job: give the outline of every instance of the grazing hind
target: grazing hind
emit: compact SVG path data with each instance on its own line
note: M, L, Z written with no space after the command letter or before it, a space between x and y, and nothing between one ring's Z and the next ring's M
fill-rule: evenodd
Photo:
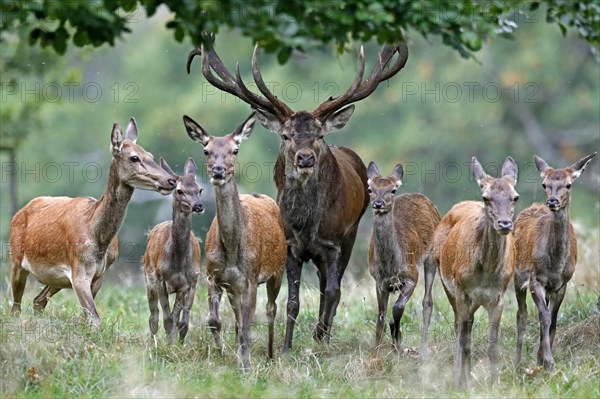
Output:
M64 288L73 288L85 312L95 326L99 326L101 322L93 300L102 284L104 274L116 258L118 251L116 235L124 219L127 207L135 188L159 192L165 196L175 188L175 179L156 164L151 154L136 143L138 131L135 119L131 117L124 139L119 125L115 123L111 135L112 161L110 165L108 185L104 194L99 200L89 197L38 197L32 200L13 217L10 227L10 243L12 270L13 315L20 314L22 297L29 272L46 287L34 300L34 309L38 312L43 311L50 297Z
M198 276L200 272L201 258L199 244L192 231L192 214L200 214L205 210L200 198L202 189L196 181L197 166L191 157L184 164L184 176L178 176L161 156L160 163L162 168L176 180L176 186L173 192L173 215L172 220L163 222L155 226L148 235L148 243L144 258L144 272L149 306L151 314L149 321L150 330L153 336L157 335L159 314L158 303L159 299L162 308L164 328L171 343L174 343L178 332L180 341L183 342L189 327L189 318L195 295ZM169 294L175 294L175 301L171 310L169 302Z
M540 324L540 341L537 357L537 365L551 370L554 366L552 350L556 329L558 312L565 295L567 284L573 276L577 260L577 243L574 228L570 222L568 209L570 204L571 187L574 180L579 177L587 165L598 154L594 152L565 169L552 169L540 156L534 155L534 162L543 179L542 186L546 195L546 204L535 204L519 213L515 225L515 235L517 259L517 268L514 281L518 306L517 317L517 342L515 364L520 365L524 331L526 327L527 313L526 296L528 287L538 311Z

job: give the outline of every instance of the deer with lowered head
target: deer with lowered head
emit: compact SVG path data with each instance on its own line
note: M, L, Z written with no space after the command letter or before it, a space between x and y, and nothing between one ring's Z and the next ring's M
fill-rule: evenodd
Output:
M144 257L144 272L150 313L149 324L152 335L156 335L158 330L159 302L162 308L164 328L170 342L174 343L178 333L180 342L183 342L188 331L190 311L194 300L198 276L200 272L201 258L199 244L192 231L192 214L200 214L205 210L200 198L202 189L196 180L197 166L192 158L188 158L184 166L184 173L181 177L173 171L161 156L160 165L176 182L172 200L173 212L172 220L163 222L155 226L149 233L147 247ZM172 310L169 306L169 294L176 294Z
M464 201L457 204L443 217L434 234L433 257L439 267L442 283L455 315L455 328L458 337L454 365L454 380L456 385L467 386L471 369L471 338L475 311L482 306L487 310L489 319L489 331L487 352L492 382L497 381L499 351L498 336L503 307L503 297L508 285L514 274L515 266L515 251L512 233L514 209L519 196L514 187L517 181L517 165L511 157L507 157L502 167L500 178L494 178L486 174L477 159L473 156L471 164L473 174L482 192L482 202L474 201Z
M319 278L320 300L318 321L313 336L316 341L329 340L331 327L340 299L341 280L350 258L360 220L368 204L366 167L357 154L349 148L330 146L324 140L326 134L343 128L354 111L354 105L349 105L367 97L374 92L379 83L389 79L404 67L408 57L408 51L405 42L395 47L385 45L367 80L363 81L365 66L364 51L360 48L358 71L350 88L338 97L329 99L310 112L303 111L295 112L269 90L260 73L258 55L260 50L256 45L252 59L252 74L260 95L249 90L242 80L237 65L235 77L228 71L212 47L192 50L189 55L187 64L188 74L193 56L202 55L202 73L212 85L237 97L248 104L257 112L256 117L265 128L278 134L282 140L274 172L277 196L288 247L286 270L288 282L287 323L283 351L287 352L292 347L293 333L300 306L299 293L302 265L310 260L316 265ZM390 63L396 53L400 54L394 64Z
M538 311L540 326L540 342L537 354L537 365L551 370L554 366L552 347L556 331L558 312L564 298L567 286L575 271L577 259L577 242L574 229L569 219L569 207L572 183L582 174L588 164L598 154L594 152L566 168L558 169L550 167L540 156L534 155L534 162L543 179L542 184L546 197L546 204L534 204L520 213L516 219L515 232L517 263L514 281L518 306L517 317L517 342L515 364L520 366L522 347L527 318L526 294L529 289Z
M218 349L223 350L219 309L222 292L226 291L236 319L236 335L238 358L245 373L250 369L250 324L254 321L258 285L266 282L267 296L266 310L268 322L268 358L273 358L274 324L277 308L276 299L280 290L283 274L287 249L279 209L275 201L267 196L258 194L239 195L235 178L235 170L238 151L242 141L250 137L256 120L255 112L232 133L223 137L210 136L196 121L184 115L184 123L189 137L204 147L208 174L215 190L216 202L216 214L207 234L205 246L208 287L209 316L208 321Z
M378 316L376 326L376 347L380 346L382 342L388 303L390 293L399 292L399 296L393 306L392 317L389 322L390 330L396 350L400 348L402 338L400 323L405 307L417 284L419 275L418 266L422 264L425 271L425 293L423 301L423 313L424 325L428 326L432 309L431 290L437 267L430 258L434 232L440 221L440 216L434 204L426 197L420 193L405 194L395 197L396 191L402 183L403 169L402 164L397 164L388 178L382 177L375 163L371 162L367 168L368 182L368 191L373 211L373 226L368 255L369 272L375 280L378 306ZM429 328L424 327L424 333Z
M32 200L13 217L10 227L10 243L12 270L13 314L18 315L21 309L21 302L27 278L30 273L41 283L47 285L34 300L34 310L42 312L50 297L64 288L73 288L86 314L95 326L99 326L101 322L93 300L102 284L104 274L116 259L118 251L116 235L124 219L127 207L135 188L159 192L165 196L175 188L175 179L156 164L152 155L136 143L138 131L135 119L131 117L124 137L118 124L114 124L111 135L112 161L110 165L108 185L104 194L99 200L89 197L38 197Z

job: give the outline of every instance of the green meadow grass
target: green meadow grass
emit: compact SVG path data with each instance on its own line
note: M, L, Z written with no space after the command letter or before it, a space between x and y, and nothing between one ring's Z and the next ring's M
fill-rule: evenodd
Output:
M31 302L41 286L29 278L22 315L17 319L10 317L10 291L4 292L0 299L0 396L20 398L75 397L297 397L351 398L452 397L547 397L600 398L600 319L598 254L583 249L575 278L569 285L566 298L559 316L559 325L554 349L556 369L550 373L535 368L538 339L537 310L528 297L529 316L524 348L523 369L515 371L511 363L514 355L516 307L512 288L507 291L501 329L501 364L500 383L490 387L486 356L487 334L487 315L482 308L477 313L473 336L473 376L468 390L458 390L452 387L452 371L455 343L452 312L437 276L434 288L434 309L429 340L430 356L425 361L420 355L422 281L408 305L402 323L404 342L400 354L393 352L389 335L377 354L374 349L376 306L373 283L370 277L360 281L345 280L330 345L313 342L312 333L318 310L318 289L310 278L301 287L301 307L293 348L287 356L281 356L285 323L286 286L281 291L276 324L276 356L272 362L266 359L267 326L265 314L266 292L260 287L256 324L253 329L252 369L244 376L236 364L233 314L226 300L221 307L227 347L224 354L217 353L205 322L207 313L205 282L201 278L192 314L190 331L183 345L168 346L162 328L156 342L149 337L147 301L141 275L133 277L131 282L107 282L96 298L103 325L100 330L91 329L83 320L79 305L73 290L65 290L51 299L43 316L33 316Z

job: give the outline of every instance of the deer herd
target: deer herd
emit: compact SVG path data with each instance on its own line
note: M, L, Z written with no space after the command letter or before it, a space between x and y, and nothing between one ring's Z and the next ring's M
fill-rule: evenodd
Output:
M238 362L244 372L250 370L250 327L254 321L258 284L267 283L268 357L273 358L277 299L285 269L288 289L287 316L283 353L290 351L300 306L300 286L303 264L311 260L317 268L320 294L319 314L313 334L314 340L328 342L341 293L341 281L351 255L361 218L369 204L373 212L373 224L368 253L368 269L375 281L378 308L375 338L376 349L383 344L389 294L397 293L389 323L394 348L399 351L402 341L401 320L406 304L414 292L422 267L424 278L422 357L427 358L427 338L433 306L432 287L437 270L455 316L454 327L457 338L454 368L455 384L467 386L471 370L471 337L476 309L484 306L489 316L488 358L492 383L498 379L499 333L505 291L512 279L518 303L516 365L520 364L527 315L526 296L528 288L539 313L540 335L537 365L553 369L552 346L555 337L558 312L577 261L577 239L568 215L572 182L580 176L596 152L563 169L552 168L536 154L533 160L543 179L546 204L534 204L521 212L513 223L517 199L517 163L507 156L499 177L488 176L475 156L471 162L472 175L482 191L482 201L464 201L455 205L442 219L433 202L420 193L395 195L403 179L403 165L397 164L389 176L383 177L373 161L367 167L352 149L328 145L323 138L329 133L343 128L353 114L354 104L372 94L380 83L397 74L405 65L409 54L405 43L384 47L365 81L365 57L361 46L356 77L346 92L319 105L315 110L294 112L268 89L259 71L259 49L256 45L252 59L252 76L260 94L250 90L242 80L237 65L235 75L226 68L212 46L191 50L187 63L188 74L195 55L201 56L202 72L209 83L251 105L252 113L234 132L222 137L212 136L191 117L182 117L188 136L203 147L208 174L216 195L216 213L205 240L206 273L208 282L208 324L219 352L224 348L218 307L225 289L235 317ZM117 235L135 188L172 195L173 220L162 222L150 230L143 266L150 312L149 324L152 337L158 334L159 302L165 331L170 342L184 341L201 269L201 250L192 230L192 214L203 213L202 189L196 180L197 166L191 157L185 163L182 176L177 175L162 157L158 165L151 154L137 144L138 126L132 117L124 134L117 123L111 131L112 159L106 191L99 201L89 197L37 197L15 214L9 227L12 271L13 315L19 315L27 277L30 273L45 286L33 302L34 312L42 312L50 298L63 288L73 288L89 321L98 328L102 324L94 303L105 273L118 257ZM243 141L250 138L256 121L282 138L275 166L276 201L262 194L239 195L235 177L237 155ZM171 309L168 295L176 295Z

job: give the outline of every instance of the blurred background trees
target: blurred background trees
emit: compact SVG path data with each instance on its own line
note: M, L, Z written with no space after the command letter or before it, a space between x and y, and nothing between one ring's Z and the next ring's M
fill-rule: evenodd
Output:
M508 2L490 2L492 19L466 19L438 9L411 23L407 12L400 21L409 43L410 57L406 68L357 106L355 114L344 129L327 137L327 142L352 147L365 161L376 160L383 174L389 173L398 161L405 165L403 192L421 191L431 198L442 214L459 200L479 198L479 191L470 175L468 161L475 154L492 175L509 154L519 163L520 209L544 197L531 155L538 153L552 165L565 166L600 147L600 69L592 50L598 43L595 31L584 22L598 14L596 2L549 2L550 6L524 8L516 13L505 13ZM174 14L154 1L66 2L92 11L69 12L65 18L47 11L63 2L27 1L3 3L1 54L1 149L0 235L3 262L8 261L8 227L12 213L9 185L12 178L18 188L18 208L39 195L102 196L108 177L110 130L115 121L124 126L131 115L136 117L140 131L139 142L156 156L164 156L180 174L186 157L193 156L200 166L207 213L194 218L194 232L203 239L214 213L214 196L203 165L202 149L187 137L181 116L188 113L212 134L229 134L250 112L248 105L211 87L201 75L198 59L188 76L184 64L200 25L193 25L198 10ZM293 2L290 15L275 12L281 3L271 1L273 20L279 21L267 33L245 21L238 30L227 22L221 23L214 47L231 70L239 62L244 81L251 82L250 61L255 39L272 52L261 57L261 70L268 85L295 110L315 108L328 97L345 91L355 75L357 46L364 40L368 69L382 47L376 39L386 39L388 2L380 0L381 9L368 11L363 23L358 9L364 1L346 2L355 9L347 26L361 26L355 35L337 35L335 31L311 32L298 42L298 30L304 24L317 31L320 23L297 20L313 2ZM138 273L148 228L171 217L171 200L154 193L136 191L120 233L121 255L113 276L126 269ZM281 139L257 125L251 140L244 142L239 154L238 178L242 191L276 194L271 172ZM574 187L572 216L580 225L597 229L600 224L600 162L594 161ZM371 214L367 210L348 271L356 276L364 275ZM504 27L514 40L489 39ZM217 7L240 5L235 1L205 3ZM569 28L565 37L561 25L545 23L549 16ZM193 7L190 2L165 2L173 7ZM476 61L460 57L478 49ZM26 5L39 12L33 16L23 9ZM318 2L336 8L342 2ZM114 15L100 6L113 5ZM4 263L0 274L7 276L8 265ZM472 31L460 28L472 21ZM416 26L419 21L440 25ZM579 4L577 14L569 4ZM408 6L416 2L393 2ZM322 41L333 45L314 45Z

